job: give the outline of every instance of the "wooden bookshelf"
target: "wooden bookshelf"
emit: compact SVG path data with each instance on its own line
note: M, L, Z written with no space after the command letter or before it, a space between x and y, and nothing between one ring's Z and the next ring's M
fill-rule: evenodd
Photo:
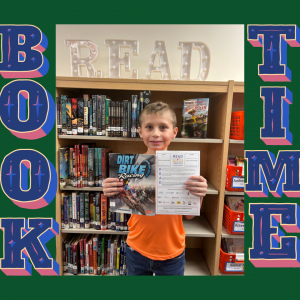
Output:
M131 95L136 94L141 91L151 90L151 103L160 100L168 103L175 111L178 123L179 132L178 137L169 145L169 150L195 150L200 151L200 172L209 182L208 192L203 202L200 216L190 220L183 220L186 233L186 262L185 275L219 275L219 257L222 228L223 205L225 192L225 174L229 145L234 145L238 147L243 147L242 143L236 144L229 141L230 121L235 94L240 94L237 100L240 106L244 90L244 83L234 83L233 81L223 82L164 80L120 79L99 78L56 77L56 96L65 95L78 98L85 94L105 94L113 100L120 101L126 99L131 99ZM183 100L192 98L210 98L209 109L207 139L183 139L180 134L181 128ZM56 142L57 160L56 167L59 171L58 148L76 144L86 140L93 141L97 147L106 146L111 148L114 153L145 153L146 148L141 138L116 138L76 135L78 136L56 136ZM56 241L56 257L61 266L61 276L62 274L62 241L72 229L62 230ZM56 201L56 220L61 225L61 213L60 190L57 190ZM83 188L77 189L69 187L62 190L102 191L102 188ZM127 234L127 232L113 231L112 234ZM73 229L79 232L88 232L84 229ZM97 234L96 230L90 231Z

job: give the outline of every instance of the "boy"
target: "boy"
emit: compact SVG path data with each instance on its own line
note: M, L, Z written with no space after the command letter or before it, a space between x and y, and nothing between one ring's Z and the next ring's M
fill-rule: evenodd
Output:
M160 275L184 275L185 255L185 233L181 215L156 215L151 217L140 215L131 215L128 225L130 227L127 242L129 249L126 254L127 266L128 275ZM175 113L168 104L161 102L156 102L146 106L140 115L140 122L139 133L147 148L147 154L156 154L156 150L161 150L166 151L172 139L176 137L178 130L176 117ZM207 183L206 179L199 175L195 175L190 178L197 181L186 182L186 188L192 194L201 198L202 202L207 190ZM103 181L103 191L105 196L109 197L120 193L123 189L123 183L117 178L108 178ZM188 219L192 219L195 216L184 216Z

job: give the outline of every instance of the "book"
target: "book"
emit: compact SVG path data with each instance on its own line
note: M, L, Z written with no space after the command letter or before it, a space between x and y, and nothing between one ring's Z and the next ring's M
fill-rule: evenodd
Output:
M107 197L105 197L102 193L101 195L101 230L106 230L107 228L107 219L106 221L107 217Z
M106 97L105 112L105 135L108 136L109 136L109 112L110 104L111 100L107 98Z
M98 96L94 95L92 97L92 116L93 132L93 136L97 135L97 97Z
M71 99L67 97L66 100L66 112L67 128L67 135L72 135L72 104Z
M114 178L119 178L123 183L124 190L117 195L110 198L110 211L113 212L135 214L139 214L151 216L155 215L155 194L150 198L146 191L152 189L155 184L155 155L139 154L120 154L109 153L109 177Z
M83 97L84 116L84 122L83 129L84 135L88 135L89 133L89 126L88 128L89 122L89 96L86 94L84 94Z
M127 137L131 137L131 119L132 121L131 114L131 102L128 101L127 106Z
M60 172L60 188L65 188L67 185L69 170L69 149L64 147L63 148L59 148L59 154Z
M94 176L94 148L88 148L88 185L89 187L93 187L95 185Z
M61 107L60 101L60 97L56 97L56 115L57 121L56 119L57 123L57 131L58 135L61 135L61 132L62 126L60 122L61 121L60 117Z
M84 99L80 98L78 98L77 105L78 105L77 118L77 134L79 135L83 135L84 133Z
M226 196L225 200L227 205L230 210L240 212L244 212L244 197L234 196Z
M61 115L62 123L61 121L62 129L62 135L67 135L67 118L66 114L67 116L66 110L67 96L63 95L61 97L61 111L62 117Z
M93 99L90 99L89 102L89 136L93 136L94 129L93 124Z
M102 103L101 111L102 115L101 119L102 129L102 136L105 136L106 134L106 95L102 95L101 97Z
M84 193L85 205L85 213L84 217L85 221L85 228L90 228L90 214L89 210L90 208L89 193L87 192Z
M207 132L208 113L209 103L209 98L199 98L197 99L192 99L184 100L182 111L182 121L181 134L182 138L202 138L202 139L206 138Z
M127 126L128 122L127 118L128 114L128 100L124 100L123 103L123 135L121 136L126 137L127 137Z
M101 95L97 95L96 102L97 107L97 111L96 116L97 120L96 125L97 123L97 136L102 136L102 97Z
M136 127L137 123L136 124L137 110L137 95L132 95L132 118L131 122L132 120L131 127L131 137L136 137L136 133L137 129Z
M144 108L148 105L150 104L151 100L151 92L149 90L145 90L143 93L143 96Z
M228 253L232 253L236 255L236 261L244 261L244 239L234 238L225 238L226 248L227 246Z
M72 123L72 135L77 135L78 131L77 129L78 121L78 103L77 98L73 98L71 99L72 107L72 115L71 119Z

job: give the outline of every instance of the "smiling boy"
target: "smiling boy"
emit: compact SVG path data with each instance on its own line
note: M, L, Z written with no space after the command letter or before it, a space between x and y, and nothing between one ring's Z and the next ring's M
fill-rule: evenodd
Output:
M128 223L129 231L127 242L129 249L127 252L127 261L128 275L160 275L184 275L185 255L185 232L181 215L156 215L151 217L140 215L131 215L130 219ZM167 151L169 145L178 133L177 122L175 113L168 104L161 102L156 102L146 106L140 116L140 122L139 133L147 148L146 154L156 154L156 150ZM207 190L207 183L206 179L199 175L194 175L191 182L186 182L186 188L192 194L201 198L201 204ZM103 192L105 196L109 197L117 194L123 190L122 183L118 178L108 178L103 181ZM184 216L188 219L192 219L195 216Z

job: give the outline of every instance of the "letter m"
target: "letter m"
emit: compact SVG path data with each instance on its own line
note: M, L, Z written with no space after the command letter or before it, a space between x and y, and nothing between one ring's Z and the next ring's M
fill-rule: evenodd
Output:
M45 245L50 240L55 236L59 234L59 225L53 218L31 218L27 220L24 218L2 218L0 221L0 227L4 233L4 258L0 259L0 268L6 275L27 276L32 275L32 267L29 261L29 257L37 272L41 275L59 275L59 265L51 256Z
M300 197L299 170L299 165L300 151L279 151L277 158L270 152L266 150L261 151L257 150L252 151L245 151L245 158L247 162L247 181L245 184L245 193L250 197L268 197L268 191L270 191L274 197L281 197L283 192L288 197Z

